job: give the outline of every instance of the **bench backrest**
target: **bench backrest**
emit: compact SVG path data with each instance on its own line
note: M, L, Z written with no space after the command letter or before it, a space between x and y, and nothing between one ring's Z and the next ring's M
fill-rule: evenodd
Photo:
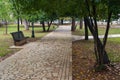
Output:
M17 32L12 32L11 34L14 40L15 41L19 41L25 38L23 32L21 31Z

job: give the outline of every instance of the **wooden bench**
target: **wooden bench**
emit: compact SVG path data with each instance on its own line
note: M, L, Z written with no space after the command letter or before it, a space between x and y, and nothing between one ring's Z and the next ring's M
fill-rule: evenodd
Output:
M20 32L12 32L11 34L13 38L14 42L15 47L16 46L20 46L26 43L27 43L27 38L29 37L25 37L22 31L18 31Z

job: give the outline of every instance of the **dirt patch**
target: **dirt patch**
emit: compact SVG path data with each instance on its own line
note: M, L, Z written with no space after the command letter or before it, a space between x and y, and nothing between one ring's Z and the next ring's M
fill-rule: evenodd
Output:
M97 72L94 71L95 57L94 58L93 46L93 42L91 41L86 41L83 40L79 41L74 41L73 44L72 49L73 47L73 52L72 56L73 60L72 66L73 76L73 80L120 80L120 64L119 62L114 64L115 65L112 69L110 66L110 69L105 71Z

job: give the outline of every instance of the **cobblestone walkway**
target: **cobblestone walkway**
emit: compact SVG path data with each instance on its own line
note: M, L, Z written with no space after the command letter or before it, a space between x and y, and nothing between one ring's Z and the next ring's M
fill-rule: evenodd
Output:
M40 40L37 41L32 43L29 43L25 48L18 52L13 55L0 63L0 80L72 80L72 38L69 26L60 26L58 29L53 32L52 32Z

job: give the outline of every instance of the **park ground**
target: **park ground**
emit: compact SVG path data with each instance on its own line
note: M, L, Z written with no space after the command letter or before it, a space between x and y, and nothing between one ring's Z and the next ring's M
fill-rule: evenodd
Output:
M6 35L6 31L5 33L6 29L5 26L1 27L0 28L0 61L2 61L8 57L12 55L16 52L22 49L18 48L19 49L15 48L12 49L9 47L14 45L14 43L12 37L10 33L18 31L17 30L17 24L11 24L9 25L8 26L8 30ZM56 27L52 27L55 25L51 26L51 27L49 32L44 32L42 31L42 27L40 25L36 25L34 29L35 29L35 38L33 38L35 39L31 38L31 31L32 33L31 29L32 31L31 26L29 30L25 30L23 25L21 25L20 28L21 31L23 31L24 35L30 37L28 40L30 42L36 41L37 40L41 38L46 35L52 31L56 29Z
M30 43L25 45L23 49L17 52L13 55L1 62L0 63L0 80L72 80L72 61L72 38L70 28L70 26L59 26L56 30L50 33L42 38L37 40L38 41L32 42Z
M87 40L89 41L81 40L73 41L72 44L72 50L73 48L72 54L73 52L72 57L72 61L73 59L72 66L72 70L73 80L119 80L120 78L120 53L119 55L120 49L120 38L111 38L109 39L108 40L108 41L106 49L110 58L111 62L115 65L114 67L109 69L110 70L99 72L95 72L94 69L95 58L93 48L93 40ZM13 41L9 34L8 35L2 34L5 32L1 32L0 37L1 35L0 39L1 43L3 43L4 44L0 44L1 50L1 52L5 52L5 54L1 54L0 57L1 55L0 59L1 61L5 59L16 52L20 50L21 49L9 49L9 46L13 45ZM119 34L120 32L119 27L112 27L110 30L110 34ZM39 32L39 28L36 28L36 33L37 39L42 37L46 35L47 34L49 33L44 33L40 31ZM83 36L84 34L84 30L79 30L77 29L74 33L73 31L73 35L78 35ZM99 32L101 35L104 34L105 27L101 27ZM24 31L23 28L22 29L25 34L25 35L30 36L31 34L31 30L29 31ZM90 33L89 35L91 35ZM8 53L10 54L7 54Z
M109 56L110 58L111 61L112 59L112 64L116 65L114 66L115 67L108 70L99 72L95 72L94 70L95 58L93 50L94 48L93 49L94 44L93 46L93 42L92 40L86 41L85 40L75 41L73 43L73 56L72 54L73 61L72 65L73 73L73 80L119 80L120 78L120 53L119 55L120 49L119 51L120 47L120 42L119 44L116 42L112 41L112 39L108 39L110 40L107 44L107 49L106 47ZM120 41L120 38L117 39L116 37L117 41L119 39Z
M94 67L95 62L94 49L93 40L89 40L87 41L82 39L80 40L76 40L76 41L74 40L72 44L73 44L72 46L73 52L72 56L73 62L72 61L73 76L73 80L119 80L120 78L120 38L109 38L107 43L106 50L111 61L111 63L115 66L113 67L109 67L108 70L105 71L95 72ZM109 34L120 34L120 30L119 30L120 28L118 27L111 26L113 27L110 30ZM73 35L77 35L78 37L78 35L83 36L84 34L84 30L78 30L74 32L73 31ZM104 33L105 27L101 27L103 28L100 28L99 34L103 35ZM89 35L91 35L90 33ZM82 32L79 32L80 31Z

